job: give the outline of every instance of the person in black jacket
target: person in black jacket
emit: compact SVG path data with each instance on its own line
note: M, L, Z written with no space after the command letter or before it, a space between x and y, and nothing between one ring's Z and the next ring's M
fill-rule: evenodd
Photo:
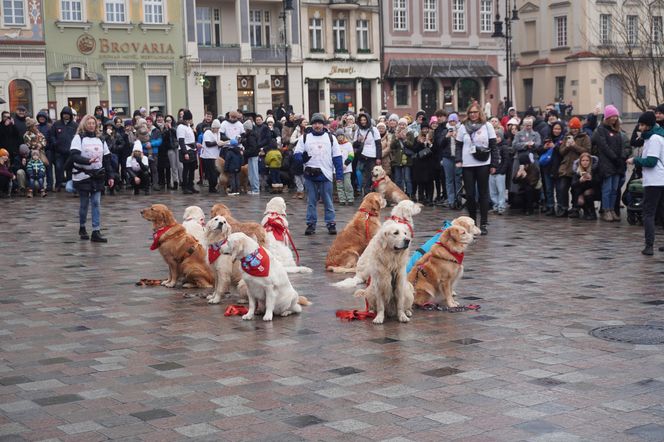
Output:
M27 130L27 118L28 116L26 107L20 104L15 110L13 118L14 123L21 137L21 139Z
M489 181L490 195L494 213L502 215L506 208L506 177L513 163L513 158L510 145L504 137L502 129L496 131L496 139L497 149L499 156L499 163L495 173L489 176Z
M59 120L54 123L51 129L50 136L50 141L55 153L56 183L56 191L59 191L71 177L71 168L64 168L69 156L71 144L78 127L77 123L73 119L73 110L66 105L61 111Z
M50 137L51 123L48 114L45 110L40 110L37 115L37 128L44 137L47 143L45 149L45 153L48 160L48 164L46 164L46 186L49 192L53 190L54 176L54 154L52 150L52 146L50 144Z
M599 164L598 168L600 176L602 180L602 203L601 208L602 212L601 219L608 222L615 221L620 221L620 217L615 213L614 208L618 196L618 192L621 174L624 174L625 160L623 150L623 141L620 129L619 110L612 105L607 105L604 111L604 118L601 125L595 131L591 139L593 148L592 151L597 152L599 159Z
M0 124L0 146L6 149L9 154L10 162L15 162L19 154L19 146L24 143L22 136L19 132L10 113L6 111L2 113L2 121Z
M413 145L413 154L412 176L414 188L412 193L417 194L419 202L428 206L433 206L434 176L439 169L438 164L435 160L435 156L433 150L433 135L427 122L423 121L420 126L420 130Z
M432 138L433 142L434 160L437 166L434 175L434 183L436 196L435 205L447 206L447 194L445 186L444 170L442 166L443 152L445 145L450 140L446 137L447 133L447 114L443 111L438 111L436 116L432 116L429 123L433 133Z
M260 146L258 143L258 137L251 119L244 122L245 133L242 135L241 142L244 149L244 156L245 160L248 165L249 183L251 188L248 194L251 195L260 195L260 180L258 158L260 151Z

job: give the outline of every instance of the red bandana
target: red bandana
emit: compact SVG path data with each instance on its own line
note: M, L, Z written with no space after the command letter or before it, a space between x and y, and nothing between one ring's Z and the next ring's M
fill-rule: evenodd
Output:
M276 240L282 243L286 237L290 245L296 256L296 264L299 265L300 258L299 253L293 241L288 228L286 227L280 214L274 212L270 212L269 215L271 215L263 226L266 232L271 232Z
M249 312L246 306L238 305L229 305L225 311L223 316L241 316Z
M172 225L170 226L166 226L161 228L157 230L153 233L153 242L151 246L150 245L150 250L154 251L154 250L158 249L160 245L159 242L160 237L170 229L174 226Z
M414 235L413 229L410 223L404 218L399 217L394 215L393 215L388 218L402 224L405 224L409 229L411 236L412 239Z
M249 255L241 259L241 266L243 271L252 276L259 277L266 277L269 275L270 261L268 254L263 247L259 246L257 250Z
M446 245L440 242L436 243L441 246L456 260L459 265L462 265L464 257L464 253L463 252L459 253L454 252L449 249Z
M361 209L360 207L359 212L365 213L365 234L366 240L370 240L369 233L369 221L370 217L377 217L378 213L362 208Z
M372 182L372 184L371 188L374 189L378 188L381 182L385 180L385 177L384 177L380 179Z
M210 264L214 263L219 257L221 254L220 250L221 246L227 242L227 240L225 240L215 243L214 243L208 246L208 259Z

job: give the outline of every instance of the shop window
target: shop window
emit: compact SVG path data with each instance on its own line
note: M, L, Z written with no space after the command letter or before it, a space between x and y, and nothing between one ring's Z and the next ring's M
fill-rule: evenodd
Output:
M9 87L9 104L11 110L15 110L20 104L27 108L29 114L33 115L32 89L31 84L26 80L18 79L10 82Z
M240 109L244 112L255 112L254 93L254 76L237 76L237 85L238 105Z
M405 107L409 106L410 97L409 86L407 83L397 83L395 87L395 105L399 107Z
M341 115L349 111L354 112L356 111L356 79L350 79L348 80L334 80L330 81L330 93L331 115L336 116Z
M460 111L465 112L468 107L474 102L472 101L478 100L480 96L480 87L479 83L475 80L470 78L464 78L459 81L458 86L458 91L457 95L458 99L457 107Z
M290 103L286 103L286 96L285 89L287 78L286 76L276 76L272 75L271 78L272 105L272 109L278 109L281 103L288 104Z
M203 86L203 94L204 108L205 112L212 112L213 115L218 115L217 88L217 76L206 76Z
M110 88L111 108L122 108L129 112L130 106L129 81L129 76L110 76Z
M148 76L149 96L149 108L158 107L161 112L165 114L167 109L167 80L166 76Z
M25 7L24 0L3 0L3 23L8 26L25 25Z
M126 23L126 9L125 0L105 0L105 21L109 23Z
M144 22L148 24L160 24L164 23L164 6L163 4L164 0L144 0Z
M83 20L82 11L82 0L61 0L61 20L69 22L79 22Z

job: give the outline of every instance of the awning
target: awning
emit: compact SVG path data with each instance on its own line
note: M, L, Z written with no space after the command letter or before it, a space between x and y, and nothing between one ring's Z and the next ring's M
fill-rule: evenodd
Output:
M434 59L402 59L390 60L385 77L388 78L478 78L497 77L501 75L491 66L483 60L455 59L445 59L438 58Z

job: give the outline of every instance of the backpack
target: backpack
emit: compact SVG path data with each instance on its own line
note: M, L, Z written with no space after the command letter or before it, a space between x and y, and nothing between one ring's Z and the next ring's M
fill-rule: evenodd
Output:
M333 145L333 135L328 131L326 131L330 140L331 148ZM303 135L303 143L307 144L306 143L306 139L307 135L309 132L305 132Z

